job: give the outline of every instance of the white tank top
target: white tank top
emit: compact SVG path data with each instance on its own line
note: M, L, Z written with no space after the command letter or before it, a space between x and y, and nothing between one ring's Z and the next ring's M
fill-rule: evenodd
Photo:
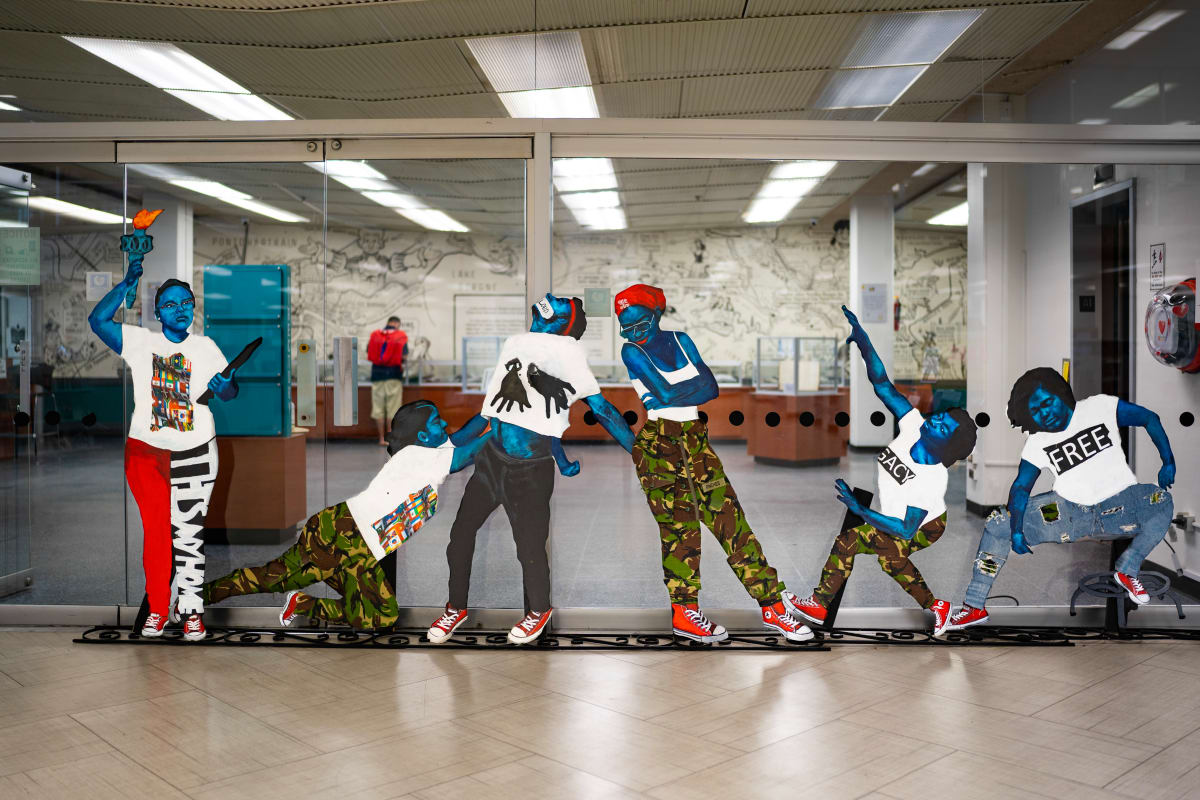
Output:
M651 366L668 384L675 385L686 381L699 375L698 369L690 360L686 352L679 343L677 331L673 333L676 343L684 354L686 362L685 366L677 370L667 371L659 369L650 356L640 345L636 345L646 356ZM647 419L652 420L664 419L679 422L695 421L699 418L697 406L682 406L647 410ZM641 380L634 378L630 379L640 400L652 394Z

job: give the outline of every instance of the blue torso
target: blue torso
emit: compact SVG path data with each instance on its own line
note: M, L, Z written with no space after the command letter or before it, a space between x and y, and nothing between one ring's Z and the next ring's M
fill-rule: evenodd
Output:
M506 455L520 459L531 459L547 457L551 456L550 443L550 437L537 433L510 423L503 422L493 417L492 424L496 431L494 441Z

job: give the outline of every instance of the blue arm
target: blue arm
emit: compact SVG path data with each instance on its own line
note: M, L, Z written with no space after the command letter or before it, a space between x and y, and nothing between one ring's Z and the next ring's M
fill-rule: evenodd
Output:
M477 414L469 420L459 429L449 436L452 443L457 447L465 445L478 437L488 426L490 421L489 419Z
M578 461L573 462L568 459L562 446L561 438L552 438L550 442L551 452L558 467L561 474L567 477L572 477L580 473L580 465Z
M689 337L679 333L679 342L685 353L696 367L699 374L695 377L678 384L669 384L654 367L643 350L631 344L624 344L621 353L622 359L631 377L641 380L654 398L656 407L666 407L700 405L717 397L719 393L717 382L710 369L702 359Z
M905 540L911 540L929 511L913 506L908 506L904 519L889 516L865 506L853 495L853 491L843 479L834 482L838 492L838 499L851 511L877 529Z
M1007 505L1010 515L1010 527L1013 551L1019 554L1029 554L1031 550L1024 538L1022 529L1024 517L1031 491L1039 476L1040 470L1037 466L1023 459L1019 466L1018 473L1011 486Z
M457 472L473 463L474 458L492 435L493 431L489 430L462 444L455 443L452 459L451 472ZM466 429L466 424L456 435ZM450 441L454 441L453 435Z
M102 342L117 354L121 354L123 345L121 325L113 320L114 315L121 306L129 289L135 286L142 273L141 259L130 259L129 270L124 279L113 287L96 305L88 317L89 326Z
M1117 421L1119 426L1135 426L1144 427L1157 449L1163 465L1158 474L1158 485L1165 490L1174 483L1176 467L1168 438L1157 414L1141 406L1118 399L1117 412Z
M632 448L635 437L630 427L613 406L600 393L583 398L601 425L627 452L632 453Z
M899 392L888 378L884 366L868 336L855 315L843 305L842 309L853 330L846 341L857 344L866 367L867 374L877 396L894 416L898 420L912 410L912 406Z

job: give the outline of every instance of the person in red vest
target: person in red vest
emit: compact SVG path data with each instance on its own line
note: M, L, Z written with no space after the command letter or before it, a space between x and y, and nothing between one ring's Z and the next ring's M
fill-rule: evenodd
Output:
M408 351L406 333L400 329L400 318L393 316L388 319L384 328L371 333L368 343L367 356L372 365L371 374L372 390L371 397L372 403L371 416L376 422L379 446L387 446L386 436L390 433L390 422L403 402L403 360Z

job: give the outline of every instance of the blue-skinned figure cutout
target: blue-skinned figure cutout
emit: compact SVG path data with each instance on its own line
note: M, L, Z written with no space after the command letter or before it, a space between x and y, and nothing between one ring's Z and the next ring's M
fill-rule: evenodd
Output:
M603 398L579 340L587 326L580 298L561 298L548 294L534 305L530 331L506 339L485 394L481 416L490 420L494 434L476 458L474 473L468 482L451 531L447 554L449 565L449 599L443 615L429 628L428 637L431 642L445 642L467 618L469 586L476 533L498 506L502 505L509 519L523 573L525 617L509 631L509 641L519 644L534 642L542 633L551 616L549 565L546 551L555 465L565 477L579 474L579 464L566 459L560 439L569 424L569 407L582 399L608 433L629 452L634 434L615 408Z
M153 247L147 235L130 248L129 268L125 278L99 301L89 316L90 327L128 366L133 386L134 408L125 450L125 475L142 517L147 616L140 635L160 637L168 618L184 617L184 639L193 641L205 638L201 592L204 574L203 526L218 466L213 415L201 398L207 390L223 402L234 399L239 392L234 374L222 376L227 360L212 339L190 332L195 310L195 297L188 283L173 279L163 282L154 299L154 316L161 324L161 333L134 325L116 323L112 318L129 292L133 292L142 273L142 259Z
M1110 395L1095 395L1076 402L1069 383L1052 368L1037 368L1024 373L1013 386L1006 411L1012 425L1028 433L1016 477L1010 489L1007 507L987 518L962 609L952 616L950 630L987 623L986 601L995 578L1011 552L1028 555L1034 545L1089 540L1132 540L1116 561L1113 579L1135 604L1148 603L1149 597L1137 576L1144 559L1165 536L1173 519L1173 500L1168 490L1175 480L1175 463L1168 438L1156 413ZM1139 484L1128 464L1120 440L1119 427L1144 427L1163 461L1155 484ZM1029 497L1042 469L1049 470L1054 480L1052 491Z
M623 290L615 297L615 309L625 343L620 354L636 391L647 411L647 421L639 432L632 451L635 468L659 530L664 579L672 607L672 625L675 635L701 642L720 642L729 636L724 627L710 622L697 605L700 588L701 524L707 526L721 544L729 564L749 594L760 606L763 626L795 642L813 638L812 632L793 616L797 600L769 564L749 524L718 457L709 443L706 424L700 419L698 406L718 396L718 384L687 333L661 329L660 322L667 305L664 294L659 288L638 283Z
M948 601L935 598L917 567L910 561L910 555L937 542L946 530L947 512L945 500L949 467L972 453L978 430L966 410L954 408L925 417L906 400L887 377L884 365L856 316L843 306L843 311L852 329L847 344L857 344L875 393L898 422L899 435L877 455L878 512L861 504L845 480L836 480L837 499L862 521L841 531L836 538L814 593L800 602L799 614L817 624L825 623L828 606L850 576L856 554L875 554L884 572L893 578L919 605L933 614L933 634L944 634L952 611Z

